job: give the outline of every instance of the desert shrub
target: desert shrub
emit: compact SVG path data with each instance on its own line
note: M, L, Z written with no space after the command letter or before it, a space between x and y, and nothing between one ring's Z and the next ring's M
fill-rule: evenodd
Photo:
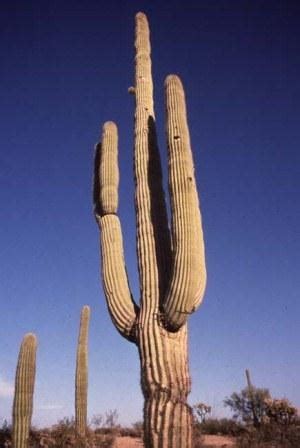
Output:
M61 420L55 425L51 429L51 437L55 444L58 448L63 448L75 445L76 440L75 425L75 421L74 417L70 418L66 417Z
M224 401L225 406L229 406L234 413L233 418L244 423L244 429L239 436L238 443L238 448L254 448L258 447L267 448L300 448L300 423L296 408L286 399L276 399L271 397L268 389L261 389L253 387L249 387L238 393L234 393Z
M258 429L252 426L246 427L244 432L239 437L237 443L238 448L300 448L300 422L295 420L294 422L289 425L284 427L276 422L269 422L262 424Z
M32 428L29 437L29 448L68 448L72 447L81 448L109 448L113 447L116 437L116 432L115 428L105 428L99 430L103 433L98 433L88 428L87 431L86 437L81 438L76 435L74 418L68 418L66 417L50 428L40 429L39 430ZM6 424L0 428L0 448L11 448L11 427Z
M202 448L203 446L203 436L201 431L199 422L197 422L195 421L193 425L192 444L193 448Z
M121 427L119 430L119 435L122 437L130 437L134 438L139 437L134 429L135 428L129 427Z
M108 410L105 414L106 415L98 414L92 418L91 423L94 429L95 433L95 434L112 435L117 435L120 431L120 426L118 423L118 413L116 409L112 410Z
M289 448L293 448L300 447L300 420L298 419L293 425L289 426L286 432L285 437L288 442L289 446Z
M64 418L55 425L48 429L36 431L32 431L30 437L30 448L38 448L42 447L49 448L67 448L71 447L82 448L109 448L113 446L116 436L113 432L112 428L105 428L101 434L88 428L85 437L80 437L76 434L75 427L75 422L73 418Z
M138 421L134 423L133 423L132 427L134 430L136 434L136 437L138 437L142 438L143 436L143 421Z
M4 448L12 446L11 445L11 425L8 424L6 420L4 420L4 421L1 428L0 429L0 447L4 447Z
M94 448L94 447L101 448L108 448L113 447L116 437L116 435L114 434L102 434L96 433L93 440L94 444L91 446Z
M47 434L48 433L42 433L36 434L34 438L31 436L30 444L30 448L38 448L42 447L53 448L66 448L70 447L83 448L109 448L113 446L115 440L115 436L111 434L96 434L92 431L88 431L86 437L78 437L75 433L71 433L65 434L63 438L61 433L56 432Z
M192 410L194 418L200 423L203 423L206 419L207 415L211 413L211 406L205 404L205 403L200 402L193 405Z
M142 438L143 436L143 423L142 421L138 421L134 423L133 423L131 427L121 427L119 430L119 434L123 437Z
M93 428L94 430L102 427L104 423L104 418L102 414L97 414L93 416L90 422L90 424Z
M114 429L119 427L118 422L118 413L116 409L112 410L110 410L106 412L105 417L105 421L104 426L108 428Z
M270 399L266 401L267 408L266 413L267 418L271 423L275 423L282 427L287 427L296 422L298 417L297 414L297 409L293 406L291 404L287 399Z
M223 435L236 436L240 434L244 429L243 425L236 421L232 419L223 418L221 419L210 418L199 424L199 428L202 434L219 435Z
M267 401L271 399L271 397L268 389L252 387L251 389L247 388L243 389L240 393L234 392L229 398L227 397L224 401L224 405L228 407L232 410L234 419L242 421L247 424L253 424L258 427L263 421L266 415L267 407Z

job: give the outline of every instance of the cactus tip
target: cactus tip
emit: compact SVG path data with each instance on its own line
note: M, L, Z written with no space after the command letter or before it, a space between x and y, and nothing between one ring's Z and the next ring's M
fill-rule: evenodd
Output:
M137 12L135 17L136 17L137 20L145 20L143 19L147 20L147 17L145 13L140 11L138 12Z
M23 339L25 342L25 340L29 342L33 342L31 343L36 344L37 342L37 338L35 334L30 332L26 334L25 335Z
M172 84L182 88L182 84L181 80L179 76L175 74L170 74L166 77L165 81L165 85L169 85Z
M82 309L82 314L89 316L90 314L90 306L86 305L84 305Z
M104 123L103 127L103 131L112 131L116 129L117 129L117 128L116 124L112 121L108 121Z

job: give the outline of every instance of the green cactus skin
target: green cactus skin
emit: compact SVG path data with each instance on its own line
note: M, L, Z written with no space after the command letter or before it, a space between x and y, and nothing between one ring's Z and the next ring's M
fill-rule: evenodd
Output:
M169 187L172 222L169 230L162 180L160 160L156 137L150 52L149 28L146 16L140 12L136 15L135 60L135 87L129 90L135 94L135 143L134 147L136 220L137 226L137 250L141 297L139 306L134 302L129 286L125 267L121 229L117 211L118 184L117 143L117 126L110 121L103 125L102 142L96 146L94 196L96 221L100 227L103 283L109 311L116 328L127 339L138 346L141 366L141 384L145 400L144 409L144 440L146 448L190 448L192 443L192 415L187 400L191 384L188 365L187 334L187 320L189 315L196 310L202 301L206 282L204 247L200 212L187 122L184 91L180 79L174 75L168 76L165 82L166 106L166 123L169 165Z
M82 308L81 314L79 335L77 351L76 368L75 391L75 421L76 433L81 437L85 437L87 424L87 403L88 381L88 336L90 316L90 307L86 305Z
M12 440L12 444L13 448L27 448L28 446L29 433L33 409L33 399L36 365L36 358L37 340L35 334L29 333L24 336L20 349L17 366L15 380L15 389L13 407L13 417Z

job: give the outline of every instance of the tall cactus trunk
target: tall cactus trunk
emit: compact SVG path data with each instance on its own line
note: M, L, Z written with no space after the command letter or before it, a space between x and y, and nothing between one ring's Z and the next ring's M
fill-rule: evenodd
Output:
M37 340L35 334L29 333L24 336L20 349L15 379L15 389L13 407L13 417L12 440L12 444L13 448L28 448L29 434L33 409L33 399L36 364L36 356Z
M185 326L175 333L170 333L154 322L148 325L148 331L141 334L139 348L140 352L141 368L142 388L145 399L144 410L144 438L146 447L191 447L191 429L192 417L191 410L187 403L187 397L190 391L191 383L188 368L187 343L187 332Z
M77 435L83 438L86 436L87 418L87 403L88 381L88 336L90 313L90 309L87 305L82 308L81 315L77 352L76 367L75 390L75 426Z
M137 254L141 296L139 307L133 299L129 287L125 266L121 228L117 213L119 176L117 158L117 126L109 121L103 127L102 142L96 147L94 196L95 214L101 233L103 281L108 308L114 324L123 337L137 345L140 357L142 390L145 398L144 413L144 439L146 448L190 448L192 437L192 415L186 399L190 391L190 379L188 367L187 334L187 318L201 303L205 289L206 277L202 228L186 114L184 89L179 78L170 74L165 81L166 105L166 122L169 164L169 188L172 217L171 230L169 228L162 182L161 166L156 136L151 67L149 29L146 16L139 12L136 16L135 55L135 85L132 90L135 94L135 145L134 149L135 181L135 201L137 232Z

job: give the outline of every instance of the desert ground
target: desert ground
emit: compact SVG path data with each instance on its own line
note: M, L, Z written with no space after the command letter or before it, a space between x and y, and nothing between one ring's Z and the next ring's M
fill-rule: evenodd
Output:
M203 445L207 448L227 448L235 446L234 440L230 437L211 435L205 435L203 438ZM143 444L141 439L128 437L118 437L114 446L114 448L143 448Z

